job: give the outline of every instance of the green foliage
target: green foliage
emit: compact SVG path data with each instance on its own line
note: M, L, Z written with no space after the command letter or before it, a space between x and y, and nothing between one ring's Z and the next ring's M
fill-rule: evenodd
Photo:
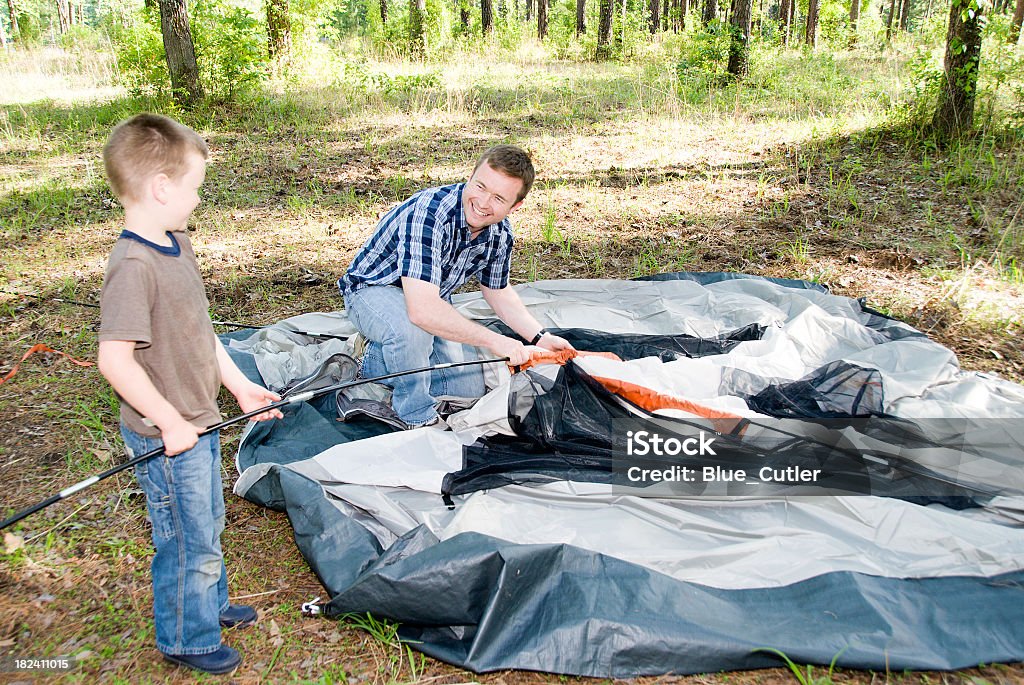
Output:
M197 59L204 87L210 95L229 99L241 91L246 91L266 78L268 57L263 25L247 9L230 5L224 0L200 0L192 6L191 24Z
M690 40L683 43L680 58L676 65L676 70L682 96L699 94L713 86L724 82L729 53L731 34L729 24L714 19L705 29L690 35Z
M133 96L152 95L163 95L169 91L170 83L159 25L159 17L152 13L140 13L127 27L115 24L111 27L111 38L115 51L120 81Z
M806 671L796 664L783 652L777 649L771 648L760 648L754 651L762 651L771 652L779 656L784 660L798 682L802 685L833 685L833 678L836 662L842 654L848 648L844 648L834 656L825 675L815 676L813 666L809 665L805 666Z
M251 89L266 78L268 62L264 31L261 23L246 9L230 5L223 0L200 0L191 6L190 24L202 84L208 95L218 99L230 99ZM121 82L134 96L147 95L163 96L169 92L170 84L158 12L142 10L136 13L125 26L113 21L109 28L117 59Z

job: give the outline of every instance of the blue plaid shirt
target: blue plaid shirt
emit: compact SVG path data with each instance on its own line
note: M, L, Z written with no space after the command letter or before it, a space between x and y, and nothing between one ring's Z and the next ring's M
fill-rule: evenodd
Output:
M465 219L462 206L462 194L466 183L422 190L386 214L380 221L374 234L367 240L338 284L343 295L347 295L364 286L399 284L401 277L415 278L438 286L442 298L449 301L454 291L475 276L484 287L499 289L508 286L513 239L507 216L502 222L486 227L474 240L469 239L471 230Z

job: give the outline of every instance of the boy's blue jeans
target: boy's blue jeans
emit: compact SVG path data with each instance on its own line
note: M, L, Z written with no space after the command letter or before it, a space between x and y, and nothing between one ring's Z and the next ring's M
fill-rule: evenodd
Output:
M449 362L469 361L478 358L474 348L433 336L409 321L403 290L395 286L367 286L347 295L345 299L348 318L370 342L363 358L361 376L367 378ZM386 381L393 389L392 405L399 417L408 424L417 425L428 422L436 417L435 398L446 396L465 398L480 398L485 392L482 369L479 365L409 375Z
M221 644L219 615L228 605L227 579L220 542L220 535L224 528L225 514L221 480L219 434L215 432L199 438L197 445L188 451L172 457L159 455L135 466L137 479L146 496L148 512L152 523L152 537L156 552L151 565L154 599L154 615L157 648L164 654L197 655L216 652ZM137 456L162 446L161 439L142 437L122 424L121 432L130 455Z

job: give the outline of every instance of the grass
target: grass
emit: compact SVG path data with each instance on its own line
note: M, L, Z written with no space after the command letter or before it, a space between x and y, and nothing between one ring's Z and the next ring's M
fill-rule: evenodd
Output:
M510 50L477 45L459 49L446 61L423 62L326 52L292 83L276 83L240 102L204 107L183 117L210 140L212 159L193 235L214 318L256 323L342 307L333 284L384 211L421 187L462 180L485 147L504 140L528 146L539 169L538 184L513 219L517 234L514 281L573 277L626 278L682 269L738 271L817 280L924 329L957 352L964 367L1024 380L1021 342L1024 155L1018 134L996 127L946 149L925 140L896 107L909 97L905 53L857 50L835 54L756 48L749 81L717 87L675 69L685 38L668 38L638 61L602 64L552 59L538 43ZM49 51L0 53L0 70L15 76L0 97L0 289L39 293L42 301L0 293L0 374L36 341L85 359L95 359L97 312L49 298L96 301L107 254L119 229L120 211L102 182L98 153L112 125L142 109L168 110L167 102L130 98L113 86L109 54ZM0 560L0 638L50 654L89 654L65 682L192 682L190 677L160 663L151 645L146 507L130 474L120 474L21 523L15 531L28 544ZM224 542L233 593L262 612L258 626L226 637L247 656L240 680L271 682L548 682L545 674L510 673L473 676L420 655L396 639L393 625L363 616L340 622L302 619L298 607L323 591L294 546L286 517L229 496ZM97 372L44 356L31 358L0 391L0 458L8 483L0 507L8 514L121 459L114 398ZM1010 681L1024 675L1019 666L987 667L951 674L884 674L887 683ZM679 678L684 683L768 683L796 677L796 669ZM234 481L231 458L238 434L227 430L222 437L226 483ZM864 684L883 676L843 670L835 681ZM220 405L227 415L237 410L226 393ZM303 280L309 272L329 275L317 283ZM820 672L798 667L804 677L824 678Z

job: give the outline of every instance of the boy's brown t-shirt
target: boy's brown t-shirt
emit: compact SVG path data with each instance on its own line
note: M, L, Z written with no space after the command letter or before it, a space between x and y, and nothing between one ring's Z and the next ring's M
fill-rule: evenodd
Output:
M222 420L216 402L220 384L220 378L216 355L216 339L208 312L209 305L189 238L184 231L167 232L175 245L168 247L155 244L125 230L114 246L107 265L101 297L100 341L135 341L135 358L146 372L156 388L187 421L198 426L207 427ZM121 399L121 420L133 431L144 436L159 437L159 429L143 422L142 415Z

